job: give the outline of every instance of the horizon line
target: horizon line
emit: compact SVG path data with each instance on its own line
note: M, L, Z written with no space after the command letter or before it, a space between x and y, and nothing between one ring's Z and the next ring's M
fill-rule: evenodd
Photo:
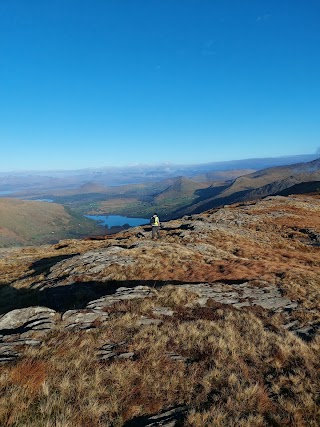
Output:
M306 156L319 156L315 158L320 158L320 153L304 153L302 154L297 154L277 156L257 157L215 161L199 163L175 163L168 161L157 163L140 163L130 164L119 166L114 166L110 165L95 167L84 167L73 169L27 169L0 171L0 174L7 174L14 173L12 174L29 173L54 173L73 172L96 171L100 171L108 169L127 169L141 167L146 167L152 168L169 166L174 167L193 167L211 165L233 163L231 162L253 161L273 159L282 159Z

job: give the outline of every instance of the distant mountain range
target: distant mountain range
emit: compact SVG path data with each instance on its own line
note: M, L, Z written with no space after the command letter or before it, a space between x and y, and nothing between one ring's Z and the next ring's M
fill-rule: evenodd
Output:
M210 181L230 179L234 179L238 176L265 168L283 165L288 165L301 162L309 162L319 157L319 154L307 154L305 155L289 156L270 158L260 158L208 163L204 164L188 165L178 165L167 163L156 165L137 165L125 167L110 167L98 169L88 169L69 171L46 171L36 172L30 171L6 173L0 172L0 191L12 191L31 190L52 191L77 188L90 182L105 186L116 186L129 184L148 183L181 176L191 178L196 181Z
M84 214L103 215L110 215L114 214L135 217L148 218L156 211L164 221L202 212L229 204L250 201L273 195L289 195L294 193L319 192L320 184L320 158L311 161L272 167L249 173L248 170L210 171L193 177L181 176L167 178L159 181L113 186L108 186L95 182L86 182L75 188L56 188L52 191L39 187L33 190L29 189L13 194L11 198L0 198L0 246L48 243L64 238L103 234L107 234L107 230L100 227L95 223L83 217ZM55 203L46 203L30 199L43 199L51 200ZM212 179L218 175L220 179ZM29 202L22 200L29 198Z
M298 187L301 193L303 186L297 187L297 185L304 183L313 183L312 189L320 188L320 158L309 162L269 168L236 178L235 180L220 187L212 186L204 190L197 190L198 199L188 207L183 207L175 212L174 216L180 216L185 214L198 213L202 212L208 209L232 203L245 201L254 200L271 195L284 194L285 189L287 194L293 194ZM212 194L209 193L212 189Z
M295 186L302 183L320 182L320 158L309 162L304 162L291 165L273 167L240 176L234 179L206 181L198 181L198 175L196 179L183 176L165 179L155 183L136 184L113 187L104 187L99 184L89 183L76 189L56 192L45 197L53 197L55 201L66 205L81 212L89 211L95 214L120 214L128 216L134 216L149 217L155 210L165 219L177 218L186 214L199 213L209 209L231 203L257 199L270 195L278 194Z

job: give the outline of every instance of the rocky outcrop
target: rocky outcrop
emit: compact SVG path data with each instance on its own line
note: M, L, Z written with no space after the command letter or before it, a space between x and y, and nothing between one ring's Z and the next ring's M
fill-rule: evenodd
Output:
M134 359L136 353L132 352L123 350L126 344L126 342L120 342L118 343L107 343L102 346L98 351L97 355L99 361L110 361L115 359L132 360Z
M44 331L52 329L54 325L54 318L57 313L53 310L46 307L29 307L27 308L14 310L0 317L0 331L10 331L11 333L15 331L26 332L30 330L40 330Z
M247 282L239 284L230 285L220 284L186 284L181 286L186 289L197 294L199 298L196 302L200 305L206 305L210 299L222 304L227 304L237 308L259 306L266 309L280 312L284 310L290 310L297 308L298 304L282 296L279 290L270 284L260 281L259 283L255 282L254 284Z
M107 326L110 315L106 310L122 302L155 297L155 291L147 286L137 286L133 288L120 287L116 290L114 294L108 295L88 303L87 308L79 310L68 310L60 316L56 311L45 307L32 307L14 310L0 317L0 362L8 362L14 360L22 354L24 346L36 346L41 344L47 333L56 327L68 330L88 330ZM248 309L258 306L266 310L286 314L284 328L293 332L303 339L310 340L316 333L316 327L302 327L298 321L291 322L289 313L298 307L298 303L283 297L278 289L266 282L261 281L253 284L248 282L233 285L220 283L212 284L182 284L177 287L198 296L187 306L191 309L198 306L207 306L211 301L238 309ZM157 306L152 311L153 317L142 316L136 321L136 326L160 326L163 322L162 317L175 317L175 311L169 307ZM118 350L124 343L108 343L101 347L98 353L98 360L113 360L119 358L134 359L134 352ZM186 362L187 358L173 352L168 352L168 356L172 359Z
M131 300L144 298L151 297L155 294L149 287L143 286L137 286L133 288L121 287L116 290L115 294L111 295L108 295L88 303L87 308L92 309L98 310L102 310L112 306L117 303L123 301L127 301Z
M108 313L103 312L96 310L67 310L62 316L63 326L68 329L84 329L88 330L104 324L109 317Z
M27 346L39 346L47 334L49 332L55 327L57 320L57 314L54 310L44 307L30 307L22 309L18 309L11 311L0 317L0 363L10 362L18 358L23 353L23 349Z
M88 276L96 277L104 273L111 266L125 267L135 262L135 259L129 256L127 252L124 248L117 246L114 246L103 249L89 251L85 253L60 262L56 264L50 269L50 273L47 278L50 280L55 280L62 277L67 278L67 282L71 282L74 276L78 276L81 274L85 274ZM107 274L103 274L104 280L108 279Z
M125 423L123 427L178 427L181 423L188 409L186 406L181 405L176 407L165 410L155 415L147 417L139 417L130 421Z

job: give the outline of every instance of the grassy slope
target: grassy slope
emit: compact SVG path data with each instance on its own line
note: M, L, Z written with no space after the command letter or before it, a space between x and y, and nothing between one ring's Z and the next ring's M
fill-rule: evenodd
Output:
M227 305L212 304L207 307L189 308L194 296L170 284L157 291L154 299L126 302L110 309L110 319L106 327L88 332L53 331L41 347L29 349L24 359L0 368L0 424L6 426L120 427L128 420L144 414L152 414L175 405L184 404L191 408L183 425L189 427L317 427L319 423L318 391L319 381L319 337L311 342L305 342L283 328L281 315L264 310L236 310ZM207 220L215 225L207 235L197 231L179 236L179 221L173 222L157 245L145 240L137 244L134 230L121 234L121 244L140 261L136 266L122 268L115 263L108 268L126 284L126 280L160 279L169 284L176 280L197 282L263 278L301 305L296 316L318 316L320 252L318 248L301 243L300 228L310 228L320 233L319 197L300 196L288 203L282 199L224 210L224 215L235 214L240 221L249 218L248 224L241 227L227 221L215 222L213 217ZM0 262L2 285L15 282L11 288L21 292L21 288L45 279L44 274L64 256L120 244L116 239L103 241L73 241L47 248L30 248L22 251L12 250ZM118 360L111 362L98 362L96 355L98 349L107 342L122 342L125 351L135 351L136 360ZM141 315L150 316L153 307L170 306L175 312L173 317L164 318L161 326L137 327L137 321ZM171 360L167 354L169 350L191 359L191 363ZM78 283L103 279L96 272L94 277L79 275ZM37 270L35 264L41 259L48 264ZM150 269L150 259L159 261ZM203 222L211 213L201 215ZM190 251L196 244L200 251Z
M95 222L88 220L71 212L60 204L32 201L26 201L15 199L0 199L0 246L4 247L16 245L25 245L32 244L53 243L63 238L76 237L102 233L102 229L97 226Z
M306 177L311 173L318 173L320 166L320 161L316 160L308 163L303 163L294 165L274 167L265 169L237 178L231 186L221 194L221 197L225 197L238 192L254 189L265 186L274 182L281 181L286 179L295 175L300 175L305 174Z

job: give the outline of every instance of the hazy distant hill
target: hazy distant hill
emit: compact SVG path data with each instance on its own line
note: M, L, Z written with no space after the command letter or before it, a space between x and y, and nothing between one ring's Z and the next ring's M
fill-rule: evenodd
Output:
M306 179L312 175L309 174L319 172L320 166L320 159L319 159L305 163L301 163L290 165L274 167L265 169L237 178L229 188L220 196L225 197L235 193L262 187L291 177L303 174ZM303 178L302 176L296 179L301 182ZM292 185L297 183L295 181ZM272 188L269 190L273 191Z
M104 186L100 184L97 184L93 182L88 182L74 189L70 190L69 191L70 194L78 194L97 193L103 193L107 191L107 187ZM66 192L69 190L65 190Z
M26 201L15 199L0 199L0 247L5 247L17 245L24 245L48 243L53 243L58 241L63 238L70 238L83 237L89 235L102 234L105 229L98 226L95 222L75 214L59 204L33 201Z
M305 192L309 192L309 188L306 184L309 182L320 181L320 169L318 172L314 172L301 174L296 174L292 176L286 178L282 180L279 180L258 188L247 193L243 196L243 200L252 200L270 195L281 194L283 195L284 190L287 194L291 194L294 192L293 188L300 184L300 192L302 188L301 184L304 184Z
M233 180L241 176L249 174L256 172L256 169L235 169L224 171L213 171L207 172L203 174L194 176L192 178L193 181L199 181L203 182L210 181L208 182L216 181L220 181Z
M313 181L309 182L305 182L294 185L293 186L278 193L279 195L286 196L293 194L299 194L316 193L320 194L320 181Z
M220 188L221 191L214 191L210 194L207 189L197 191L198 198L195 203L180 209L173 214L178 217L184 214L199 213L211 208L222 206L222 205L241 201L253 200L270 195L275 195L298 184L320 180L320 158L310 162L294 164L295 165L281 166L265 169L237 178L231 183Z
M107 186L91 181L82 184L78 187L47 192L41 191L29 192L29 199L37 199L41 198L50 199L69 208L79 214L90 214L105 215L116 214L128 216L147 218L155 211L160 214L163 220L180 217L186 214L199 213L211 208L217 207L235 202L250 200L276 194L298 184L320 180L320 158L309 162L272 167L249 173L249 169L224 171L213 171L198 175L191 178L183 175L163 179L156 182L149 182L116 186ZM26 198L25 193L17 193L21 197ZM236 179L231 179L231 175L236 175ZM216 177L220 178L212 181L209 180ZM242 171L245 175L239 176ZM203 181L198 180L203 177Z
M181 176L188 177L198 181L211 180L219 180L232 179L243 174L238 170L258 170L269 167L293 164L300 162L308 162L317 158L317 154L305 154L307 155L288 156L269 158L260 158L236 160L232 161L212 162L204 164L182 165L167 163L156 165L138 165L123 167L108 167L97 169L88 169L68 171L19 172L6 173L0 172L0 191L12 191L31 190L35 191L39 190L43 191L47 190L51 191L73 189L90 182L104 186L116 186L130 184L136 184L156 182L170 178ZM211 176L207 178L203 178L208 172Z
M192 197L197 190L200 189L207 188L208 184L201 182L196 182L190 179L183 177L177 177L172 183L172 184L159 194L155 197L156 201L160 202L166 199L174 199L184 197Z

